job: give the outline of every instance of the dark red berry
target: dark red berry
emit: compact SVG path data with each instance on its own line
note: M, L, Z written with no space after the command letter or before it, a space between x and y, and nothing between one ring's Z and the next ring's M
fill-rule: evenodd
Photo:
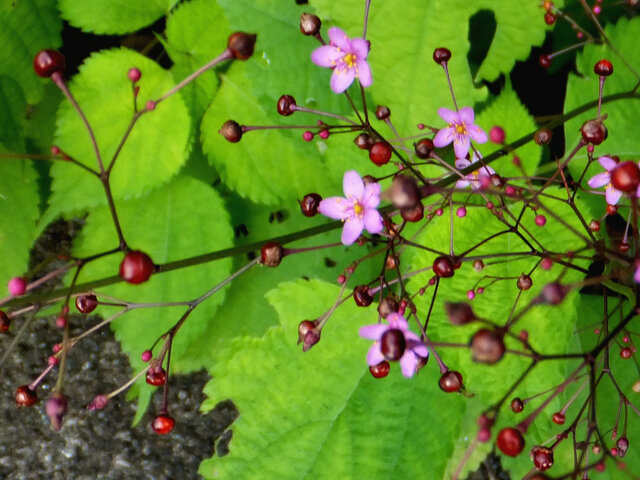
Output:
M589 228L592 232L596 232L600 231L600 222L596 220L591 220L591 222L589 224Z
M380 105L376 107L375 115L378 120L384 120L389 118L391 113L389 108L385 106Z
M120 277L127 282L133 284L139 284L147 281L155 269L155 265L148 255L140 251L130 251L125 256L120 264L119 273Z
M597 120L589 120L582 125L581 130L582 137L585 142L594 145L599 145L608 137L608 132L605 126L601 121Z
M234 59L243 60L250 58L253 54L257 35L243 32L235 32L229 36L227 47L231 52Z
M439 277L444 278L452 277L454 274L454 266L452 261L450 257L446 256L440 256L435 259L433 265L433 270L435 274Z
M372 376L377 379L386 377L389 373L390 369L390 365L387 361L383 361L375 366L369 366L369 370Z
M514 457L521 453L525 445L525 441L520 431L514 428L509 427L507 428L503 428L498 434L496 443L499 449L506 455Z
M355 145L359 148L365 150L363 149L369 150L371 149L374 143L374 142L371 136L365 133L360 133L359 135L355 137L354 141Z
M75 303L77 308L79 312L86 314L90 313L95 310L98 304L98 301L95 295L89 294L84 295L77 296Z
M545 23L548 25L552 25L555 23L556 19L556 15L550 12L546 12L544 16Z
M277 103L277 110L280 115L287 116L293 114L295 110L290 109L292 106L296 106L296 102L294 98L290 95L282 95L279 99Z
M312 347L319 342L321 334L321 330L317 328L319 323L315 321L304 320L299 324L298 329L299 338L297 344L303 343L303 352L308 351Z
M65 61L64 57L60 52L53 50L42 50L35 56L33 64L35 72L38 76L45 78L50 77L55 73L63 73L65 66Z
M373 297L369 294L369 290L368 286L364 285L359 285L354 288L353 294L354 300L357 305L361 307L366 307L370 305L373 301Z
M416 156L421 159L427 159L430 155L434 149L434 145L432 139L425 138L420 140L416 143L414 145Z
M625 253L628 252L631 246L630 244L626 242L621 242L618 248L621 253Z
M552 58L548 55L542 54L539 58L539 64L541 67L546 69L550 67L552 62Z
M607 215L612 216L616 214L617 212L617 206L615 205L607 205L606 210Z
M378 166L381 166L389 162L392 154L392 150L390 145L386 142L382 141L377 141L379 142L375 142L369 151L369 157L372 162Z
M306 12L301 14L300 21L300 30L304 35L311 36L317 35L319 33L321 26L321 21L319 17L315 15Z
M8 331L10 327L11 323L11 321L9 317L2 311L0 311L0 333L4 333Z
M442 375L439 380L439 386L444 392L449 393L456 392L460 392L463 386L463 379L462 375L458 372L449 370Z
M31 389L28 385L22 385L17 388L15 394L15 402L18 407L22 407L31 406L37 402L38 397L35 391Z
M170 433L173 429L175 424L175 420L167 414L160 414L153 418L151 425L152 429L158 434L163 435Z
M490 141L497 144L501 144L504 143L506 135L504 130L502 127L498 126L493 126L495 127L492 127L489 133L489 137Z
M434 50L433 55L433 59L437 64L441 65L449 61L452 55L450 50L444 47L439 47Z
M551 130L546 128L542 128L535 132L534 137L534 141L539 145L546 145L550 143L552 136L552 132Z
M633 354L632 349L628 347L625 347L620 350L620 357L623 359L627 359L631 358L632 354Z
M525 274L523 274L518 278L517 283L517 285L519 289L524 290L528 290L532 285L532 280L530 276Z
M636 192L637 188L640 183L640 170L635 162L631 161L624 161L615 166L611 173L611 182L613 187L624 192L629 193Z
M552 421L558 425L562 425L566 422L566 417L564 413L560 412L555 412L552 417Z
M225 137L226 140L232 143L236 143L240 141L243 134L243 130L241 126L236 122L232 120L227 120L221 127L219 131L220 134Z
M531 451L531 458L535 466L538 470L543 471L548 470L553 465L554 459L553 450L547 447L541 446L534 446Z
M280 263L284 255L284 249L279 243L275 242L268 242L262 246L261 251L260 263L267 266L272 267L277 267Z
M597 75L605 77L610 76L613 72L613 66L610 61L606 60L607 59L603 59L599 61L594 65L594 71Z
M398 329L389 329L381 336L380 343L381 352L388 361L398 361L402 356L406 348L406 340L402 331Z
M519 413L523 411L524 407L524 403L518 396L511 401L510 407L511 409L514 413Z
M424 207L421 202L417 202L414 206L401 209L401 215L403 219L408 222L417 222L421 220L424 216Z
M470 343L470 347L472 355L472 359L476 362L488 364L495 364L502 358L505 352L505 347L502 335L501 335L494 331L487 329L481 329L472 336Z
M307 217L312 217L317 215L319 203L321 202L322 198L319 194L315 193L310 193L305 195L300 203L301 212Z
M146 382L150 385L155 386L159 386L163 385L166 381L166 371L161 367L151 367L147 370L146 377Z
M470 305L466 303L462 302L445 302L445 309L448 316L450 322L455 325L463 325L471 322L475 319L475 315Z

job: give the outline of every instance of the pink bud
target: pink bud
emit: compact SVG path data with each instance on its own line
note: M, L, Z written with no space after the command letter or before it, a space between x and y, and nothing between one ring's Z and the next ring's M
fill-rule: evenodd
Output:
M150 100L146 103L145 108L148 112L149 111L155 110L156 106L156 102Z
M544 215L540 214L535 217L535 221L536 225L541 227L545 225L546 223L546 218Z
M109 397L107 395L101 394L102 395L98 395L87 405L87 409L91 411L98 410L102 409L103 408L107 405L109 401Z
M504 142L505 138L505 134L504 130L500 127L498 126L494 126L490 131L489 135L490 141L497 144L501 144Z
M139 81L141 77L141 71L137 68L131 68L130 70L129 68L127 75L129 79L132 83L135 83Z
M15 277L10 279L8 283L8 287L9 293L13 296L18 296L22 295L26 292L27 282L25 278L21 277Z
M474 290L469 290L467 293L467 297L469 300L473 300L475 298L475 294Z
M459 207L456 212L456 215L460 218L461 218L465 217L467 213L467 209L464 207Z
M151 360L152 356L152 352L150 350L146 350L142 353L141 358L143 362L148 362Z
M319 133L320 138L325 139L329 138L329 131L327 130L321 130Z
M307 130L303 134L303 140L309 142L313 139L314 136L312 132Z
M63 417L67 410L67 397L61 393L54 393L46 402L45 407L46 413L50 420L52 428L57 431L61 429Z

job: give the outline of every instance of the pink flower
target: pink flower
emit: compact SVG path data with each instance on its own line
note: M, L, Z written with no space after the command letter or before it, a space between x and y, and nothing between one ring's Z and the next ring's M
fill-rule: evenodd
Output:
M485 143L488 139L486 133L479 127L473 123L475 115L472 107L464 107L457 112L444 108L439 108L438 113L448 124L448 126L439 130L433 140L434 145L439 148L443 147L452 142L454 143L454 150L456 158L465 158L470 148L470 138L478 143Z
M429 352L427 348L416 334L408 330L407 320L400 314L395 312L388 315L386 319L388 324L381 323L364 326L359 329L359 335L365 339L374 340L374 344L370 348L367 355L367 362L369 366L374 366L388 359L383 353L381 347L381 339L387 332L396 330L401 332L406 345L402 354L399 360L402 372L405 377L409 378L413 376L416 370L420 358L428 358Z
M588 185L592 188L599 188L605 185L605 197L608 204L612 205L616 205L622 196L622 192L619 190L614 188L611 182L610 172L618 165L616 161L607 156L601 156L597 160L606 171L602 173L597 174L587 181Z
M318 212L330 218L344 220L344 225L341 240L344 245L350 245L356 241L364 229L373 234L382 232L383 228L382 217L376 209L380 202L380 185L376 183L370 183L365 186L363 181L356 171L347 171L344 176L343 183L343 188L346 198L340 197L329 197L321 201L318 207Z
M494 169L489 166L482 166L478 169L470 173L463 179L456 181L456 188L464 188L470 185L474 191L489 187L491 180L491 175L496 173ZM458 159L455 161L455 165L458 170L462 170L479 160L478 159L474 152L473 162L466 159Z
M640 284L640 263L638 263L634 276L634 280L635 282Z
M333 68L330 84L332 90L336 93L343 93L357 77L363 87L369 87L372 82L371 69L366 61L369 51L369 42L362 38L349 39L345 32L337 27L332 27L327 31L331 44L322 46L313 51L311 55L312 62L321 67Z

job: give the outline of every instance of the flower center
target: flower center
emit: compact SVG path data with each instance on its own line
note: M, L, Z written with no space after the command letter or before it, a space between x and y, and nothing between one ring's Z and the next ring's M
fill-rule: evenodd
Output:
M346 54L343 58L343 60L348 68L353 68L355 64L356 60L356 55L352 53L348 53L350 54Z
M356 202L355 204L354 202L354 213L356 216L360 216L362 215L364 211L364 207L360 204Z
M455 129L457 134L462 135L467 135L467 131L466 124L463 122L459 122L461 123L456 123L454 126Z

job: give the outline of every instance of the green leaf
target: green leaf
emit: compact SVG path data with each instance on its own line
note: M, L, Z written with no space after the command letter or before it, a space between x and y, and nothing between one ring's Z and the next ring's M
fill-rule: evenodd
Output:
M35 103L42 97L42 86L50 80L38 78L33 69L33 60L38 51L45 49L55 49L60 47L62 23L59 18L55 0L20 0L15 2L5 1L0 4L0 57L0 76L6 75L14 80L22 89L28 103Z
M458 416L462 407L462 397L455 398L443 405L443 396L433 375L427 372L412 379L404 379L395 365L387 379L377 381L369 374L365 358L370 343L358 337L358 327L375 322L375 315L371 310L360 309L351 303L340 306L323 330L321 342L304 355L296 344L298 322L320 314L338 297L339 289L321 282L300 280L294 283L285 283L268 295L269 300L279 313L281 326L270 329L262 339L241 339L233 343L225 358L212 368L214 379L204 389L210 397L202 406L209 411L217 402L230 397L239 409L240 416L235 425L230 455L201 463L200 472L205 478L323 479L336 478L419 478L426 470L435 478L442 478L445 464L453 448L453 439L459 432L458 421L451 421Z
M0 117L0 143L10 150L17 153L24 149L24 138L25 108L26 104L20 86L8 76L0 76L0 111L2 114Z
M132 118L133 101L131 84L126 75L129 68L138 67L142 73L138 106L144 106L147 100L158 98L173 86L171 74L140 54L126 49L115 49L94 54L85 62L70 88L93 128L106 169ZM188 155L189 123L188 111L179 95L174 95L159 104L155 110L140 117L120 153L111 175L112 194L116 200L139 197L166 182L182 167ZM68 162L55 162L51 170L53 191L45 218L49 222L62 213L77 212L89 207L106 204L106 197L98 178ZM88 133L78 115L68 102L64 102L59 111L55 141L61 149L80 162L97 171L98 165Z
M58 5L63 18L72 25L85 31L100 34L123 34L136 31L153 23L160 18L168 14L171 9L179 0L137 0L133 2L126 0L90 0L79 2L72 0L59 0Z

